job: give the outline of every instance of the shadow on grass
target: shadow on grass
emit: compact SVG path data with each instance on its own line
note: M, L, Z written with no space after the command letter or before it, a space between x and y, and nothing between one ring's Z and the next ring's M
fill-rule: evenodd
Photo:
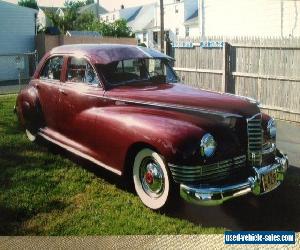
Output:
M189 204L180 199L178 206L172 210L168 211L166 215L172 217L183 219L204 227L223 227L232 230L287 230L300 231L300 168L292 166L290 166L284 184L276 190L266 195L258 197L250 195L229 201L220 206L208 207L200 206ZM134 192L133 187L122 178L81 158L67 152L55 146L55 152L63 155L104 180L128 192Z
M23 232L22 224L39 213L49 213L55 210L63 210L68 205L58 200L53 200L46 203L40 207L36 210L32 211L24 207L20 207L16 208L8 207L3 204L0 204L0 235L29 235L27 234L37 235L40 229L33 230L33 228L30 232L27 230Z

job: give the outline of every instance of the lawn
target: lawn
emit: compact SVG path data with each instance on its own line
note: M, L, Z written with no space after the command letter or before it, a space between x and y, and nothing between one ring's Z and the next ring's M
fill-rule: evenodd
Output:
M52 150L44 143L30 143L22 130L18 125L16 117L12 111L17 95L0 95L0 235L114 235L137 234L187 234L210 233L224 233L224 228L206 227L201 227L190 222L154 212L144 207L135 194L118 185L119 179L101 170L95 170L95 166L92 166L62 151Z

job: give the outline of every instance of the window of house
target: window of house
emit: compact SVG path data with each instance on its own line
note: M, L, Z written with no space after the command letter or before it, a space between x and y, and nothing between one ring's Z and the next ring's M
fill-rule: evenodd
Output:
M147 33L145 31L143 34L143 42L146 42L147 40Z
M176 13L180 12L178 11L178 7L179 6L175 5L175 13Z
M115 20L115 14L113 14L113 20Z
M185 35L187 37L189 37L190 33L189 35L190 32L189 27L186 27L185 32L186 30Z
M42 79L51 80L60 80L61 73L63 62L64 61L62 56L58 56L48 59L40 75L41 80Z
M106 15L106 21L110 20L109 19L108 15L107 17Z
M92 66L85 59L72 57L69 61L68 63L67 72L67 81L72 82L76 82L85 83L91 85L98 85L99 83L97 76Z
M157 45L158 41L158 32L153 32L153 39L154 43L156 43Z
M177 37L179 34L179 28L176 28L175 33Z

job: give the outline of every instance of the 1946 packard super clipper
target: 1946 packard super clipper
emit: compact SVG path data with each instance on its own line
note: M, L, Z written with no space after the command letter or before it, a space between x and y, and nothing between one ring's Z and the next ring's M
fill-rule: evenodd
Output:
M16 104L16 110L19 120L24 127L29 140L33 141L39 136L118 175L123 175L133 181L136 192L143 203L151 209L167 208L174 196L179 195L189 202L205 205L218 205L229 199L251 193L258 195L274 190L282 183L288 166L287 156L281 153L276 147L276 127L274 119L262 113L254 100L244 97L223 93L219 93L191 88L177 82L177 77L170 64L173 59L155 50L136 46L122 45L67 45L54 48L44 56L28 86L19 93Z

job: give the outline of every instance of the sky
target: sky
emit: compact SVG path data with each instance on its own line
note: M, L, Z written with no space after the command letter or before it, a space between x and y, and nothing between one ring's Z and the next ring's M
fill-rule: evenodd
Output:
M141 5L148 4L156 1L154 0L99 0L100 5L101 5L108 10L111 11L115 9L120 9L120 7L122 4L126 7L136 6ZM41 3L41 5L48 6L57 6L59 7L64 5L62 4L66 1L64 0L37 0L38 3ZM3 0L9 2L16 3L19 1L17 0Z

